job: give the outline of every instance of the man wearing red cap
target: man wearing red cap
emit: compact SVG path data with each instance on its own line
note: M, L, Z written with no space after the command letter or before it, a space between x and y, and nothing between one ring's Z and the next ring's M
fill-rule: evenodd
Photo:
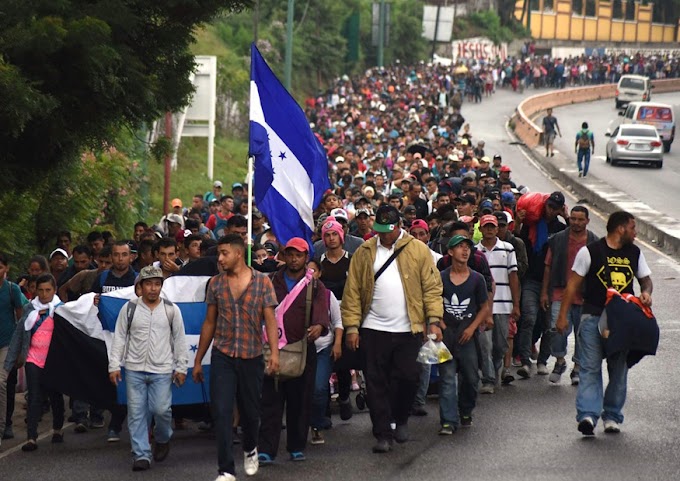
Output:
M417 219L412 222L410 227L409 232L413 237L429 246L430 239L430 235L428 223L424 220L421 219ZM430 250L435 266L439 260L444 256L430 249Z
M316 366L316 351L313 341L328 332L330 325L328 296L326 287L318 280L311 280L305 275L309 251L307 241L296 236L287 242L283 251L285 266L273 275L272 282L279 304L283 304L289 294L300 282L305 283L305 287L297 290L297 294L288 308L283 314L284 331L289 344L305 339L310 343L307 353L306 365L303 375L297 378L284 380L265 374L262 392L262 417L259 436L259 465L271 464L276 457L282 430L282 422L285 408L287 441L286 445L292 461L305 461L304 450L306 446L310 422L312 398L315 384ZM307 289L312 289L312 305L309 327L305 328L306 320Z
M496 287L494 295L493 314L494 326L492 332L492 359L495 378L485 375L480 393L489 394L494 393L494 385L500 377L510 380L511 376L507 367L501 372L506 352L508 351L509 319L512 315L516 320L520 314L520 289L516 256L513 246L509 243L502 241L497 237L498 231L498 219L493 215L483 215L480 220L480 227L483 237L477 247L486 257L492 272ZM480 337L480 342L489 342L488 335Z
M506 183L510 183L511 187L512 188L516 188L516 184L510 179L511 173L511 169L508 165L503 165L500 169L498 177L498 183L501 184Z

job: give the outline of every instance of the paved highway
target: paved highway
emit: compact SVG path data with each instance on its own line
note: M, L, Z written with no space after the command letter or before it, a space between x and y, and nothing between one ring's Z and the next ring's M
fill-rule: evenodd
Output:
M499 481L646 480L674 480L680 470L680 429L676 421L680 415L676 392L680 377L677 360L680 356L680 322L677 315L677 293L680 288L680 266L677 261L644 244L640 244L653 272L655 313L661 326L661 341L657 357L647 357L630 372L625 422L619 435L604 435L599 425L595 439L584 439L576 430L574 401L575 391L565 375L560 385L551 385L545 376L517 382L495 394L480 396L472 428L459 431L451 437L438 437L438 410L436 400L429 400L427 417L410 419L412 440L386 455L374 455L370 451L373 441L367 412L358 412L348 423L333 417L334 428L326 433L326 445L308 447L306 463L287 462L283 441L276 465L262 469L254 479L278 481L321 480L433 480ZM52 481L77 479L85 481L162 480L212 480L215 476L215 440L193 428L176 434L169 459L145 473L132 473L130 469L129 440L125 432L120 444L108 445L102 430L77 436L68 429L64 445L52 446L47 439L40 442L40 449L35 453L8 452L9 444L3 444L4 452L0 452L0 478L18 481L44 479ZM512 178L536 191L550 192L561 187L545 177L510 141L504 124L522 97L508 92L499 92L493 99L476 106L464 105L463 114L471 124L475 139L485 139L488 154L501 153L513 170ZM591 227L597 234L604 234L604 224L597 212L593 212ZM239 479L245 479L237 447ZM22 419L15 423L17 434L21 436ZM569 206L576 200L567 195Z
M556 108L554 114L557 118L563 134L562 138L556 138L556 149L574 159L574 170L576 170L576 156L574 150L575 137L583 121L587 121L595 136L595 156L591 161L589 174L632 196L660 212L680 220L680 136L680 132L669 153L664 154L664 165L661 170L653 167L625 164L613 167L605 162L605 146L608 138L603 135L609 128L612 132L621 118L617 114L613 99ZM674 107L676 120L680 114L680 93L653 95L653 101L670 104ZM542 117L536 122L540 125Z

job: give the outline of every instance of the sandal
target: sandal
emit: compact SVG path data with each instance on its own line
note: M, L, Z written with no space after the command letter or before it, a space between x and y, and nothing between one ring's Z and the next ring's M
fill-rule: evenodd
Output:
M259 453L258 456L259 465L262 466L270 465L274 463L274 460L269 454L265 453Z
M299 462L307 460L303 452L291 452L290 455L290 460L295 462Z

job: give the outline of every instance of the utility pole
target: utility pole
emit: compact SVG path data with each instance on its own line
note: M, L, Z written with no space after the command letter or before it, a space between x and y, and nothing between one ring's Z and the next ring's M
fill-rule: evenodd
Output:
M254 4L253 27L253 32L254 42L257 46L258 39L259 17L259 0L255 0Z
M169 212L170 190L171 166L172 158L172 154L169 150L164 160L165 164L164 167L164 183L163 206L163 211L164 215ZM169 144L172 145L173 133L173 121L171 112L166 112L165 117L165 136L168 140Z
M385 33L385 17L386 13L385 4L385 0L380 0L379 9L378 34L378 57L377 59L378 67L384 67L384 55Z
M294 0L288 0L287 20L286 31L286 46L285 53L284 76L284 85L289 92L291 91L292 83L292 60L293 38L293 29L294 7Z
M430 58L433 59L436 52L437 39L440 16L441 5L440 7L439 3L437 6L436 17L432 47L432 50Z

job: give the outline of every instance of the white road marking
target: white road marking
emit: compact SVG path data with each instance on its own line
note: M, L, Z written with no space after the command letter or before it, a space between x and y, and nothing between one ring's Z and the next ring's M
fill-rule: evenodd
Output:
M1 453L0 454L0 460L16 452L20 451L22 447L25 443L22 443L18 445ZM53 434L52 430L49 431L38 436L37 441L40 441L49 437ZM62 433L68 428L74 425L74 423L66 423L62 429Z

